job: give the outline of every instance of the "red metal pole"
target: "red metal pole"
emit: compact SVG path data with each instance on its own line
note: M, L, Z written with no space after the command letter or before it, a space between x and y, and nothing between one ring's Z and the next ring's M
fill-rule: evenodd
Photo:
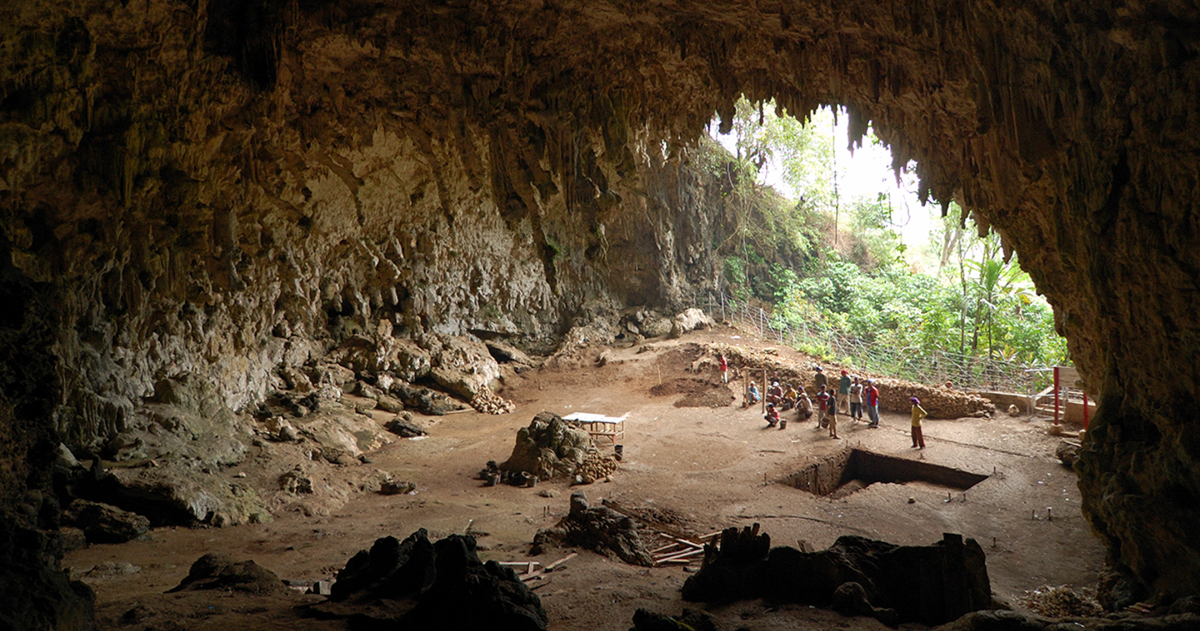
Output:
M1054 418L1054 424L1059 425L1059 391L1060 387L1059 378L1059 367L1055 366L1054 371L1054 407L1055 411Z
M1087 430L1089 425L1088 395L1087 395L1086 390L1083 394L1083 421L1084 429Z

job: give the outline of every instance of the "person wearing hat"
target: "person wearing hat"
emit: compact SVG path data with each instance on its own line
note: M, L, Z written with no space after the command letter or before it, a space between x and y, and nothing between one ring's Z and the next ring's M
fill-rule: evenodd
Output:
M813 408L813 404L805 392L804 388L802 386L798 388L798 396L796 406L798 415L801 420L807 420L811 418L814 412Z
M851 380L847 372L849 371L842 369L837 394L837 406L840 412L845 413L850 413L850 395Z
M912 448L925 449L925 443L923 437L921 422L928 414L921 406L918 397L911 397L910 401L912 405L911 430L912 442Z
M867 380L864 392L864 403L866 408L866 412L870 421L867 427L873 429L879 427L879 413L878 409L879 391L873 380Z

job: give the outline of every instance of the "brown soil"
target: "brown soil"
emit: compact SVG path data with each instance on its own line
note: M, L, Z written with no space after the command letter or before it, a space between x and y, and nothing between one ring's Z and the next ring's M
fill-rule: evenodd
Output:
M721 384L714 362L705 360L704 343L761 345L746 334L724 327L640 348L609 349L606 365L508 375L502 394L519 405L513 414L494 416L471 412L430 419L430 434L425 440L400 440L371 454L372 466L417 483L416 495L361 494L328 516L278 515L273 523L218 529L157 528L144 541L91 547L68 554L64 563L96 589L102 629L344 629L345 622L301 618L297 605L323 599L298 593L288 601L222 593L163 594L184 579L193 560L213 550L252 560L291 581L331 580L352 555L386 534L403 537L424 526L434 538L469 531L478 538L484 560L524 561L536 530L555 524L568 510L567 482L543 481L536 488L486 487L475 477L486 461L508 458L516 431L541 410L627 415L623 463L611 480L584 487L593 504L613 500L645 520L696 534L758 522L776 545L807 544L821 550L842 534L858 534L899 544L926 545L953 531L977 539L986 551L994 595L1017 608L1024 592L1045 585L1092 586L1102 565L1103 551L1080 513L1075 476L1052 456L1060 439L1047 435L1048 421L1008 418L925 421L926 450L911 450L905 416L885 414L877 431L841 418L841 441L786 412L787 430L767 429L760 408L717 403L741 387ZM536 585L553 629L626 630L639 606L677 616L684 605L678 591L693 567L641 568L583 551ZM813 496L777 481L845 445L903 458L912 458L989 476L966 492L926 483L874 484L837 498ZM794 605L774 606L757 601L707 608L729 628L777 629L802 627L886 628L872 619L844 619L834 613ZM553 549L536 560L547 564L571 552ZM685 401L713 401L684 407L664 397L682 394ZM781 358L810 361L787 349L779 349ZM251 464L221 473L232 478Z

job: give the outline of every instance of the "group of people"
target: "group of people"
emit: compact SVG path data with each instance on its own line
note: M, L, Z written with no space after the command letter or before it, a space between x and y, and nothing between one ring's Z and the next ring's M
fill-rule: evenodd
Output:
M863 422L865 412L868 429L879 428L879 387L873 380L850 375L847 370L842 370L836 385L831 385L822 368L818 366L815 370L814 382L816 403L810 399L803 386L780 382L778 378L772 377L770 386L766 390L766 413L764 417L770 427L787 428L787 419L780 416L781 412L796 408L799 420L809 420L816 414L816 429L827 428L831 438L838 439L838 414L848 415L852 421ZM925 449L921 423L927 414L916 397L911 397L912 410L911 423L911 434L914 448ZM747 404L758 403L763 397L755 383L750 382L747 395ZM727 382L726 373L729 365L723 354L718 357L723 379Z

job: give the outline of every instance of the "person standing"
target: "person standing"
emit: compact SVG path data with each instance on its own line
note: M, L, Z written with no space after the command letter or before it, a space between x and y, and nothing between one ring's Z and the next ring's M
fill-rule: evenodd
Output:
M925 443L923 437L921 421L929 414L921 407L918 397L911 397L910 401L912 405L911 430L912 442L912 448L925 449Z
M818 402L818 414L817 429L827 426L827 422L828 410L835 405L835 401L831 400L831 397L825 385L821 385L816 397Z
M728 383L728 363L726 358L723 353L719 353L719 367L722 377L723 383Z
M850 416L852 420L862 421L863 415L863 386L858 377L854 376L849 391Z
M849 413L849 391L851 384L851 380L848 375L848 371L843 369L841 373L837 394L837 406L842 413Z
M837 414L838 412L836 403L831 400L829 406L827 419L830 437L834 439L840 439L837 433Z
M818 391L822 388L827 387L827 377L824 373L822 368L819 366L815 368L814 383L814 390Z
M879 424L879 415L878 406L879 390L872 380L867 380L864 395L867 414L870 421L867 428L878 428Z

